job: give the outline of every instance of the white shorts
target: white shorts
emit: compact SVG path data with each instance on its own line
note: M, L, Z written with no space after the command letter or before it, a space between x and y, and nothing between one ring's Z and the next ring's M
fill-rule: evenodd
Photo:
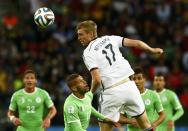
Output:
M103 114L105 116L117 122L118 121L119 121L121 111L122 112L126 112L127 115L132 116L138 116L142 114L145 110L145 107L139 91L136 86L135 82L133 81L129 81L127 82L122 84L118 86L108 89L101 93L99 100L99 112Z

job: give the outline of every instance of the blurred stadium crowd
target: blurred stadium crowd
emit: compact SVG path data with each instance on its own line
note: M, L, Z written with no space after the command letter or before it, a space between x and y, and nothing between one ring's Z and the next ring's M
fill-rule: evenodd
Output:
M37 73L39 86L45 89L49 92L57 107L58 113L52 124L55 125L63 125L63 121L62 106L66 97L70 92L67 87L65 81L66 76L71 73L77 72L85 76L89 81L89 76L82 59L82 53L83 47L78 43L75 28L76 24L81 20L91 19L96 21L98 25L99 35L110 34L123 36L136 39L141 39L153 47L160 47L164 49L165 53L162 57L153 56L142 51L134 48L123 49L122 51L125 56L130 62L132 66L139 65L143 67L147 75L147 87L152 88L153 75L158 72L163 72L166 76L167 87L176 91L185 109L185 115L188 110L188 0L15 0L0 0L0 66L0 123L4 125L7 121L6 114L11 95L15 91L23 87L22 78L22 74L25 69L29 67L34 68ZM33 14L38 8L45 6L51 8L55 15L56 19L54 25L44 30L38 29L34 23L33 18Z

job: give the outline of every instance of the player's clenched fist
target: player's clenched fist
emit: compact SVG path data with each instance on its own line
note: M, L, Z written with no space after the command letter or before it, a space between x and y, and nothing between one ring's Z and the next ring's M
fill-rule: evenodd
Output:
M163 53L163 49L159 48L152 48L152 53L157 54L162 54Z
M48 117L44 119L43 124L43 128L45 129L50 127L51 122L50 117L49 119Z
M12 117L12 119L11 120L14 125L17 126L21 125L21 120L20 119L16 117Z

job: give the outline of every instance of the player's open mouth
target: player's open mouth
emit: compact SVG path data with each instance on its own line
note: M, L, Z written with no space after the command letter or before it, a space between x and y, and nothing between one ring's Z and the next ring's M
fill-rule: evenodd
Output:
M32 85L32 83L27 83L28 86Z
M86 84L85 88L89 88L88 84L87 86Z

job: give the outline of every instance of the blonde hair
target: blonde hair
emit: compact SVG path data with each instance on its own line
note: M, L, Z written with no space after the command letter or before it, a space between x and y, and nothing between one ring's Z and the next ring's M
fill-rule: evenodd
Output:
M78 23L77 28L77 30L82 29L83 29L87 32L94 32L94 34L97 34L97 25L94 21L90 20L88 20Z

